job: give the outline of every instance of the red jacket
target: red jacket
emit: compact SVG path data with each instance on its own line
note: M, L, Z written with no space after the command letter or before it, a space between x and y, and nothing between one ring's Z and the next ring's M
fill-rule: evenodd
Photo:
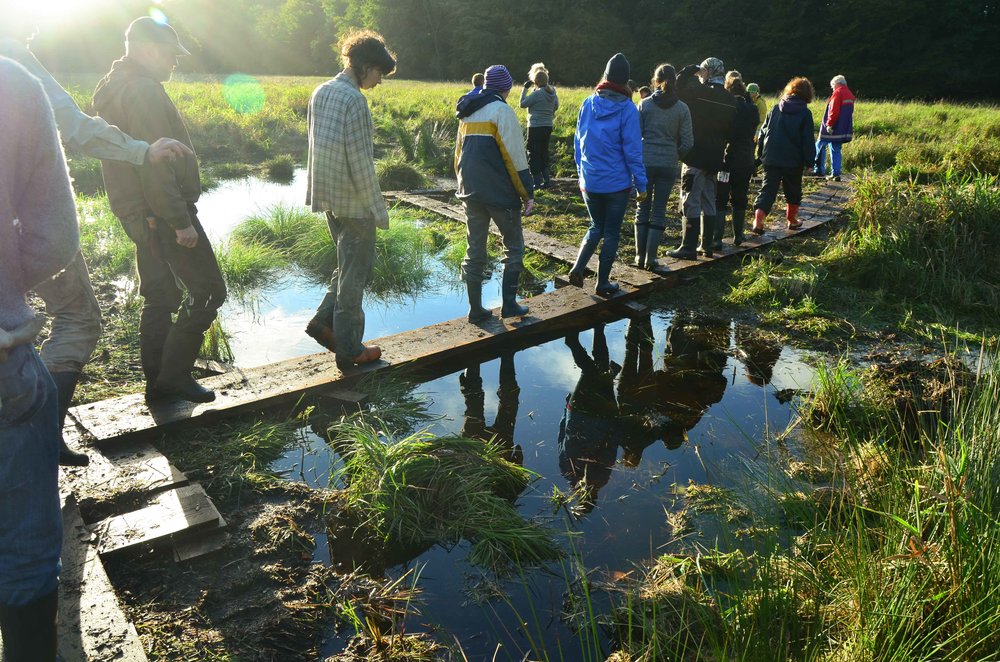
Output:
M846 84L836 85L825 110L823 121L820 127L820 140L828 142L850 142L853 137L853 115L855 100L854 96Z

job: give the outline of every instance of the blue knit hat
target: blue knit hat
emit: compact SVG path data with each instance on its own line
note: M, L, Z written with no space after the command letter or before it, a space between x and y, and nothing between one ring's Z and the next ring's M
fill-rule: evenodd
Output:
M513 84L513 79L507 68L503 65L492 65L485 70L484 78L485 77L484 87L493 90L503 92L512 88Z
M604 79L612 83L623 86L627 86L630 79L630 64L626 58L622 53L616 53L608 62L604 74Z

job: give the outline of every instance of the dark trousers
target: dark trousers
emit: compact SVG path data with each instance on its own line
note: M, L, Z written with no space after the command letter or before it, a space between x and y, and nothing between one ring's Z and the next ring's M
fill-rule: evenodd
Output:
M190 249L177 244L175 230L161 219L157 219L152 227L145 218L123 219L123 226L136 246L136 258L143 304L139 326L140 341L144 369L149 379L157 374L164 344L169 333L202 334L211 326L227 296L225 283L209 240L196 214L196 208L192 203L189 210L190 221L198 234L197 246Z
M802 167L786 168L764 166L763 183L754 205L755 209L760 209L769 214L776 199L779 187L781 186L788 204L799 205L802 199L802 179L803 171Z
M527 132L527 151L530 171L537 184L541 180L548 179L549 157L549 144L552 131L552 126L545 127L528 127Z
M716 201L717 212L720 216L725 213L725 208L731 204L734 216L745 212L748 205L750 183L754 173L754 169L735 169L729 171L729 182L717 182Z

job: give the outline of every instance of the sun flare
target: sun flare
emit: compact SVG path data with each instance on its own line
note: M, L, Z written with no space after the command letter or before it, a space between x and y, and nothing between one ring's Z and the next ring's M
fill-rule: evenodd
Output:
M113 4L115 0L6 0L0 3L7 14L7 18L36 24L40 27L53 24L66 24L85 20L96 11L106 8ZM150 6L160 4L154 0Z

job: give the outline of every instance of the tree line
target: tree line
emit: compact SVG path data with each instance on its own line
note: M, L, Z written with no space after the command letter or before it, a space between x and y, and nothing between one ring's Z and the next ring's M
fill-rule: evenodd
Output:
M493 63L505 63L517 77L523 75L534 61L545 61L557 85L588 85L597 81L609 56L620 50L632 61L634 79L645 81L656 64L667 61L681 67L714 55L769 91L777 90L793 75L808 75L824 95L828 79L841 72L858 93L870 97L993 99L1000 97L1000 50L992 46L1000 31L1000 0L536 0L290 0L164 0L156 6L164 11L194 54L184 65L185 72L330 75L339 69L334 47L338 37L354 27L367 27L380 31L399 56L398 77L417 79L461 80ZM41 32L32 47L56 71L103 71L121 52L121 34L130 19L147 12L150 3L124 0L109 4L73 25Z

